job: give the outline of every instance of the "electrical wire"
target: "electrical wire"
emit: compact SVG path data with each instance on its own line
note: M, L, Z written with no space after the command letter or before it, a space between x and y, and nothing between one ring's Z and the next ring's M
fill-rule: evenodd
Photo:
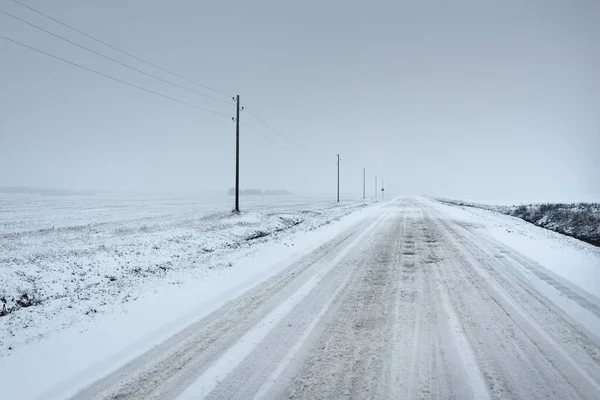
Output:
M207 112L217 115L225 116L230 119L229 115L209 109L181 100L175 98L143 87L114 77L99 71L87 67L65 59L15 40L2 35L0 35L0 38L31 50L74 66L115 81L138 89L175 102Z
M307 154L309 157L313 157L315 152L308 149L301 144L291 139L289 136L285 135L268 123L254 111L244 104L245 110L256 120L272 132L284 140L289 141L293 146L295 150L300 150Z
M139 57L67 24L28 5L17 0L12 1L36 13L111 49L163 72L190 83L224 96L231 97L229 94L185 77ZM174 102L217 115L229 118L229 115L196 105L123 80L65 59L10 38L0 35L0 38L39 53L114 81L143 91ZM134 67L77 43L0 9L1 13L41 31L117 64L172 86L221 103L230 103L225 101L164 79ZM286 141L291 139L272 126L250 108L244 106L250 115L270 131ZM296 143L293 149L272 140L247 124L239 123L245 128L274 145L284 150L296 150L301 146Z
M267 123L256 113L251 109L246 106L245 107L246 111L251 115L260 123L273 132L279 136L283 138L287 138L277 130Z
M277 142L274 141L269 137L263 134L246 123L240 122L240 125L244 127L258 136L264 140L281 149L287 152L286 154L290 154L289 152L295 150L294 149ZM296 153L296 156L313 162L313 158L309 157Z
M118 48L106 42L84 32L17 0L12 1L34 12L82 35L116 51L152 67L188 82L222 95L230 97L230 95L222 91L212 88L173 72ZM223 100L214 97L177 84L134 67L86 47L16 16L0 9L1 13L64 41L127 68L162 82L212 100L217 102L226 103L230 102ZM111 76L106 74L67 60L4 36L0 36L3 39L37 52L118 82L178 103L218 115L229 117L228 115L177 99L126 81ZM246 111L260 123L276 135L285 140L290 140L290 138L283 134L268 123L253 110L244 105ZM291 149L273 141L248 125L240 123L245 127L262 138L285 150ZM295 143L295 149L303 147Z
M311 158L314 153L298 143L292 140L287 136L283 134L267 122L254 111L244 104L244 109L260 123L278 136L285 140L291 141L294 146L293 150L301 150ZM358 166L358 164L346 159L342 160L340 159L341 164L350 165L358 169L362 169L363 167ZM325 156L322 153L321 156ZM301 158L307 158L306 156Z
M11 0L14 2L36 13L57 23L82 35L116 51L152 67L183 80L227 97L231 97L231 95L219 90L190 79L152 63L124 50L120 49L115 46L108 43L76 28L36 9L35 8L17 0Z
M243 122L240 122L240 125L244 127L263 139L284 150L289 150L288 148L281 144L273 141L272 139L265 135L260 132L249 125Z
M70 44L85 50L96 55L142 74L162 82L212 100L217 102L226 103L230 102L223 100L214 97L180 85L146 72L115 59L82 45L36 25L12 14L0 9L0 13L8 16L30 26L53 36Z

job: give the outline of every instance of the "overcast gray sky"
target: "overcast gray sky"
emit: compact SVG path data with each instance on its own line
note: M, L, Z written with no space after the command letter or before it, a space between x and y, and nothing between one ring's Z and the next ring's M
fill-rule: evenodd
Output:
M240 120L258 132L242 127L242 187L283 188L302 193L335 192L335 153L342 155L342 192L362 191L362 167L367 167L368 191L373 192L373 174L383 178L392 194L419 193L483 201L574 200L600 199L600 2L592 0L570 1L297 1L19 0L74 27L162 67L229 94L241 94L242 101L280 134L270 131L245 110ZM22 185L92 190L163 191L227 190L234 182L234 105L228 98L155 70L54 23L9 0L0 0L0 9L144 71L226 101L217 102L168 85L107 61L0 13L0 34L123 80L227 115L216 115L173 102L93 74L0 39L0 186Z

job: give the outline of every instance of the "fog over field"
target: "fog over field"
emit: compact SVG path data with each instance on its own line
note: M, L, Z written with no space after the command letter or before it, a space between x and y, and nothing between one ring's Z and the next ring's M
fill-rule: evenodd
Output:
M174 4L153 0L85 2L27 0L27 5L128 53L187 79L183 80L101 44L10 0L0 5L2 11L153 76L143 74L71 44L1 12L0 35L118 79L219 114L178 103L63 62L0 38L0 110L0 186L29 186L94 191L225 193L234 183L234 105L229 96L239 94L246 109L241 114L241 188L282 189L305 194L335 193L335 154L341 154L341 191L362 194L362 168L366 168L368 193L373 193L375 174L395 194L423 193L467 200L510 203L544 201L587 201L600 198L600 44L600 3L592 1L423 2L419 1L331 2L181 2Z

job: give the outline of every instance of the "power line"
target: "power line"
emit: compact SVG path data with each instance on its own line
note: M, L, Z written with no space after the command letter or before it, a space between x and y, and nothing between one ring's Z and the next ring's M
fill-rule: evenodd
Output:
M73 41L0 9L0 13L5 15L91 53L142 74L172 86L218 102L224 103L228 102L175 83L139 69ZM116 47L106 42L69 25L28 5L17 0L12 1L50 20L118 52L163 72L190 83L230 98L230 95L222 91L212 88L173 72ZM0 38L39 53L112 80L178 103L213 114L229 117L228 115L184 101L126 81L76 63L4 36L0 35ZM283 134L268 123L255 112L246 107L248 112L262 125L283 139L290 140L291 138ZM289 148L270 139L246 124L240 123L245 127L267 141L285 150ZM338 153L338 203L339 201L339 175L340 159ZM302 146L296 143L295 150ZM239 95L238 97L238 114L239 112ZM363 188L363 199L364 197L364 186Z
M273 141L272 139L245 123L241 122L240 121L240 125L241 125L258 136L267 141L275 145L284 150L288 150L290 149L281 144Z
M0 9L0 13L1 13L39 30L51 35L66 42L113 62L137 72L157 80L173 86L196 94L203 97L211 99L211 100L223 103L229 103L229 102L214 97L177 84L151 74L110 57L61 36L27 21L7 12Z
M279 136L283 138L285 138L286 137L277 130L264 121L260 116L251 109L247 107L246 106L246 111L247 111L260 123L273 132Z
M315 152L305 147L297 142L298 141L293 140L288 136L283 134L278 130L268 123L254 111L244 104L245 110L252 116L261 124L281 138L288 141L294 145L294 150L301 150L305 153L312 157ZM352 161L344 160L347 163L349 163L358 168L358 164L353 163ZM324 153L319 155L325 158ZM263 135L262 137L266 139ZM340 162L342 161L340 158Z
M295 149L304 151L306 153L314 153L310 150L309 150L302 145L295 141L291 140L291 138L283 134L278 130L269 124L254 111L245 105L245 111L248 111L250 115L254 117L257 121L271 131L284 140L291 141Z
M240 125L244 127L260 138L281 149L288 152L294 150L294 149L280 143L273 141L270 137L263 134L262 133L246 123L240 122ZM313 161L313 158L302 155L298 153L296 155L306 160ZM244 110L248 110L245 107ZM288 154L290 153L285 153Z
M244 104L246 112L247 110L251 116L252 116L260 123L268 129L283 139L291 142L296 150L303 150L306 154L310 153L311 157L315 152L305 147L296 141L291 139L289 136L283 134L278 130L268 123L254 111ZM359 164L345 159L344 161L352 165L357 168L362 168L362 166L359 167ZM323 157L326 158L324 153L319 155Z
M246 110L252 116L261 124L274 133L280 137L286 139L288 139L285 135L281 134L278 130L274 128L266 122L255 112L251 109L249 107L245 106Z
M116 47L106 42L67 24L28 5L17 0L12 1L63 26L68 28L80 34L101 44L141 62L154 68L183 80L219 94L229 97L231 97L231 95L198 82L187 78L157 65L132 54Z
M303 146L289 137L283 134L278 130L268 123L254 111L246 105L244 105L246 111L256 119L257 121L284 140L288 140L293 146L293 150L301 150L308 155L311 162L315 152ZM340 159L339 161L341 164L343 160L345 164L349 164L357 168L363 168L358 166L358 164L349 160L345 159L345 160ZM276 144L278 144L272 141L261 135L264 139ZM325 158L325 154L318 154L324 158ZM283 148L282 145L278 147Z
M249 114L253 116L256 120L268 129L283 139L292 142L295 146L296 149L300 149L307 153L314 153L313 151L306 148L286 135L283 134L278 130L268 123L254 111L245 105L245 110L249 112ZM355 166L359 165L350 161L350 163ZM325 156L323 153L322 155L324 158Z
M104 73L84 66L38 49L13 39L0 35L0 38L36 52L40 53L66 63L112 80L138 89L158 96L191 107L217 115L220 115L229 118L230 116L213 110L198 106L194 104L183 101L137 85L111 76Z

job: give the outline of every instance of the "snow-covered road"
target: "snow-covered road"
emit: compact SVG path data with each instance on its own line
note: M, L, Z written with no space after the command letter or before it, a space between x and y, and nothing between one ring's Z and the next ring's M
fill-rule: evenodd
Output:
M600 299L479 229L477 225L456 218L426 199L404 198L389 202L298 259L268 279L77 394L76 399L105 398L123 399L272 398L308 398L529 399L600 399Z

